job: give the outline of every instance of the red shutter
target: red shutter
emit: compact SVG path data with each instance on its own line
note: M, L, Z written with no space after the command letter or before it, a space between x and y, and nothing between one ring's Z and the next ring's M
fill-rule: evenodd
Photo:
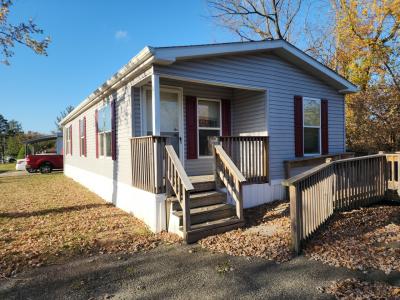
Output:
M116 134L116 101L114 100L112 101L111 102L111 124L112 130L111 135L112 140L111 142L112 160L116 160L116 154L117 150L116 145L117 145Z
M231 104L230 100L222 99L221 105L223 106L221 107L222 113L222 136L230 136L231 134Z
M86 130L86 115L83 119L83 123L84 137L84 155L86 158L87 154L87 145Z
M321 136L322 154L324 155L329 153L329 146L328 127L328 100L322 98L321 103Z
M73 150L72 140L73 142L72 135L72 124L71 124L69 129L70 131L70 155L74 154L73 153L72 148Z
M302 96L294 96L294 122L295 144L295 156L297 157L301 157L304 155L303 140L303 103Z
M95 137L96 149L95 147L96 151L96 158L99 158L99 154L98 141L98 111L96 108L95 113Z
M197 101L196 97L190 96L186 96L186 127L187 149L187 159L197 159Z

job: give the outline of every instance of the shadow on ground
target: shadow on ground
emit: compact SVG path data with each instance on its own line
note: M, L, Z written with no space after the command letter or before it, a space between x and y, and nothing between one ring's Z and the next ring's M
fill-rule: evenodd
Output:
M331 281L344 278L355 277L365 280L375 280L377 276L391 284L399 284L399 273L388 276L382 275L381 272L365 274L344 269L331 267L300 257L279 265L263 259L249 259L241 257L232 257L222 254L215 254L201 249L197 246L188 246L172 245L159 247L153 250L129 255L106 255L76 260L65 264L39 268L19 275L11 279L0 280L0 298L9 299L81 299L109 297L113 299L152 299L163 298L186 299L230 299L234 298L255 299L331 299L331 296L319 292L316 287L330 285Z

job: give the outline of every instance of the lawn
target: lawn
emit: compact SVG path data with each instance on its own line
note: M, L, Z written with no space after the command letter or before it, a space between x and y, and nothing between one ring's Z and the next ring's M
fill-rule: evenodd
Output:
M15 163L11 163L1 164L0 162L0 174L8 171L15 171L15 167L16 165Z
M167 234L159 235L153 235L141 221L105 202L100 198L85 188L60 173L58 174L31 176L16 176L0 178L0 276L9 276L28 268L61 262L75 256L120 252L130 253L154 248L164 240L170 238Z

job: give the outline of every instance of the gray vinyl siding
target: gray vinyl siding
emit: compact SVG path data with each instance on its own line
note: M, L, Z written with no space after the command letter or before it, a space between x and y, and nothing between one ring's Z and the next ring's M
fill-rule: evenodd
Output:
M133 136L141 136L141 113L140 92L140 88L132 88L133 96L133 121L132 121L134 125L133 132Z
M103 104L103 102L98 103L82 113L73 120L65 125L65 129L72 125L72 144L73 148L72 155L64 155L64 163L90 172L128 184L131 184L131 156L130 151L131 123L131 107L130 88L123 87L116 93L112 95L113 99L117 99L116 106L116 118L117 160L113 161L110 157L105 158L103 157L96 158L96 140L95 117L95 110L100 108ZM87 157L80 156L79 141L79 121L86 115L86 131Z
M232 106L231 104L232 135L267 135L266 99L266 95L265 92L261 92L235 89L233 92Z
M300 95L305 97L324 98L328 99L329 113L329 149L331 153L345 151L344 108L344 96L340 94L333 88L318 78L313 77L305 71L273 54L263 53L240 55L178 61L169 66L155 66L156 72L161 75L167 75L187 77L193 79L213 81L222 83L243 85L253 87L262 87L267 90L268 108L268 134L270 138L270 165L271 179L280 179L284 178L283 160L294 159L294 116L293 99L294 95Z

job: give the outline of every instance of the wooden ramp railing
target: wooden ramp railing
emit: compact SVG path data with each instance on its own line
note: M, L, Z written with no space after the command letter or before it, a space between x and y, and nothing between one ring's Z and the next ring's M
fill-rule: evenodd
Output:
M167 197L171 196L173 190L182 209L183 213L183 229L184 239L187 240L187 232L191 229L190 212L190 192L194 190L194 188L181 163L172 145L166 145L165 148L165 170L166 192Z
M394 199L398 200L399 199L400 191L400 182L399 178L400 174L399 175L400 165L400 153L398 152L395 154L386 154L387 166L387 170L388 192L388 198L390 199Z
M141 137L137 137L131 138L132 175L132 184L133 186L146 191L157 194L166 192L163 178L164 174L163 168L164 152L164 148L167 143L167 137L159 136L145 136Z
M269 136L223 136L219 138L220 143L225 151L246 179L246 183L265 183L269 181Z
M351 209L370 204L384 199L388 191L387 170L387 159L392 162L391 155L379 154L374 155L327 162L321 165L289 179L283 182L284 185L289 187L290 199L290 208L292 239L293 248L298 253L300 252L302 243L306 240L337 210L342 210ZM395 164L391 163L392 167L391 175L396 172ZM398 189L398 177L397 180L397 185L392 187ZM396 158L399 162L397 154Z
M215 167L215 178L217 186L221 186L221 182L225 186L227 190L234 200L236 205L236 215L239 220L243 220L243 199L242 195L243 191L242 189L243 185L246 181L245 177L243 175L239 170L225 151L221 145L214 145L213 149L214 153Z

